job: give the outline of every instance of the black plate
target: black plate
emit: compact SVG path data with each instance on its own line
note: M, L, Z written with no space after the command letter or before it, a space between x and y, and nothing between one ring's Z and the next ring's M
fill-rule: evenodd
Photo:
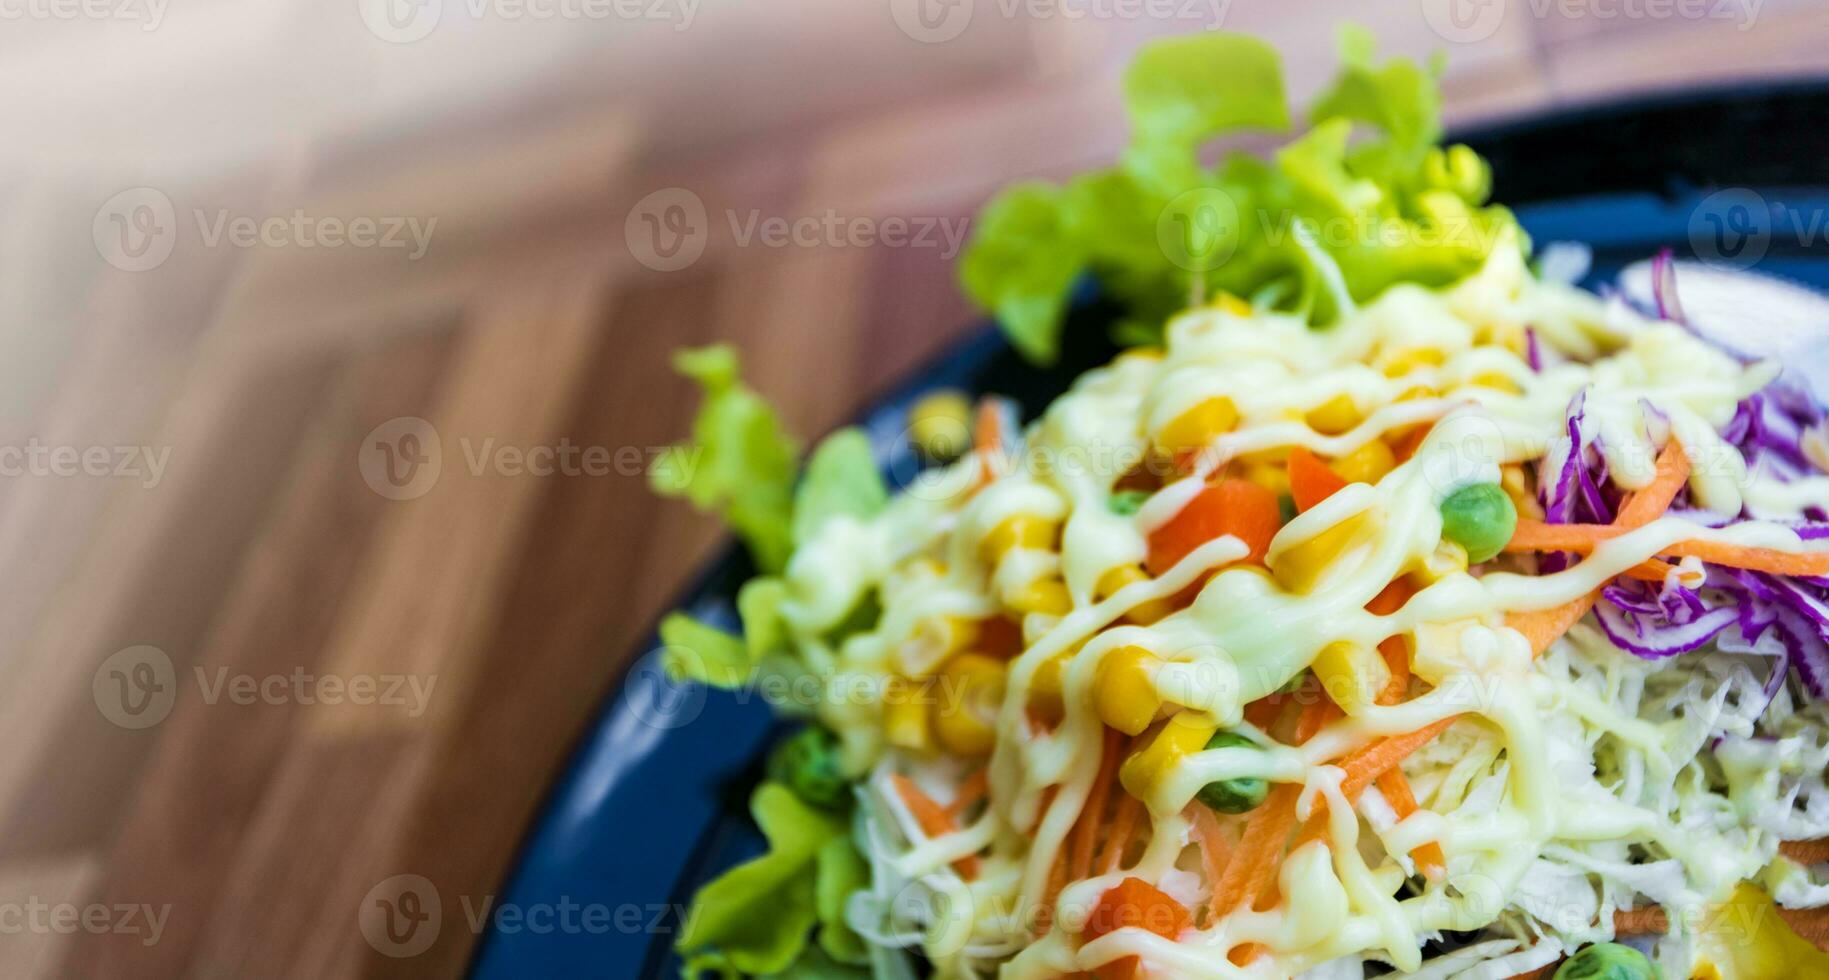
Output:
M778 726L760 698L672 685L651 654L638 657L589 729L524 844L499 905L518 910L516 918L492 919L479 947L472 974L484 980L570 976L672 978L679 972L671 947L681 910L697 887L721 870L760 851L762 841L748 820L745 801L759 776L759 760ZM1594 248L1590 285L1611 280L1621 267L1661 249L1744 265L1829 289L1829 85L1816 83L1690 93L1565 111L1457 135L1493 161L1496 199L1511 206L1536 243L1581 240ZM862 416L893 482L906 482L915 462L895 440L912 400L937 387L1009 394L1031 411L1045 405L1078 374L1112 355L1103 330L1115 311L1088 292L1076 306L1061 367L1043 372L1022 364L989 326L874 403ZM687 590L679 607L734 629L733 594L751 570L734 546ZM558 916L570 904L603 912ZM560 925L533 930L521 918ZM652 636L638 655L659 645Z

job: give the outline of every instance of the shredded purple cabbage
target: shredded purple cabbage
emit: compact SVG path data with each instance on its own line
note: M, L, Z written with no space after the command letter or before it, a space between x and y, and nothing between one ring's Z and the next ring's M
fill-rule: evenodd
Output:
M1622 578L1604 587L1594 612L1601 629L1619 647L1644 659L1662 659L1698 649L1714 640L1725 651L1771 655L1777 660L1765 692L1769 703L1793 667L1811 696L1829 699L1829 578L1788 577L1709 566L1699 587L1684 586L1674 566L1663 584ZM1539 497L1548 523L1611 523L1624 496L1611 482L1606 460L1586 411L1586 391L1576 394L1566 412L1566 446L1558 444L1540 466ZM1742 453L1750 465L1788 481L1817 471L1800 448L1806 431L1824 423L1825 413L1808 391L1781 380L1743 401L1722 436ZM1670 515L1715 529L1747 519L1752 515L1717 513L1693 506L1686 490L1678 495ZM1680 320L1667 253L1656 262L1660 315ZM1669 438L1669 415L1648 403L1643 406L1648 438L1657 445ZM1789 524L1802 539L1829 540L1829 515L1811 514L1813 519ZM1541 557L1539 569L1546 574L1564 570L1576 560L1574 555L1556 552Z
M1664 248L1653 257L1651 269L1651 288L1658 318L1679 323L1687 323L1677 293L1673 253L1670 248Z
M1543 360L1540 340L1534 328L1526 327L1525 332L1526 355L1528 366L1535 372L1541 372L1543 368Z

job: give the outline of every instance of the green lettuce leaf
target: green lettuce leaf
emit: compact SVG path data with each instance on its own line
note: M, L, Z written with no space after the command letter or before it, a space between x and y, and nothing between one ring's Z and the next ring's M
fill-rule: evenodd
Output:
M1212 33L1146 44L1124 77L1124 96L1134 133L1117 167L1079 176L1063 186L1023 183L994 198L981 215L959 273L968 297L996 316L1019 353L1045 365L1057 356L1068 297L1076 276L1089 269L1126 311L1112 331L1122 344L1159 343L1164 322L1181 309L1226 293L1325 325L1398 282L1442 286L1477 271L1495 243L1516 229L1509 211L1485 205L1491 178L1485 162L1465 146L1442 149L1438 69L1400 58L1378 62L1372 35L1352 27L1341 34L1342 71L1309 110L1311 129L1266 159L1233 152L1215 170L1203 164L1203 144L1239 129L1284 130L1290 122L1277 57L1272 49L1252 38Z
M693 442L673 447L650 466L650 484L662 495L686 497L698 509L718 512L746 543L758 566L766 573L782 570L792 549L793 496L798 446L786 432L773 408L739 381L737 356L728 344L676 352L674 367L700 384L706 396L693 426Z
M1159 40L1141 49L1125 73L1123 85L1124 101L1133 126L1133 146L1165 146L1192 152L1202 143L1222 133L1245 127L1283 130L1289 123L1279 57L1274 47L1246 35L1215 33Z
M731 869L699 890L693 900L676 947L687 960L685 975L689 978L709 973L768 975L788 970L800 958L815 924L819 922L818 866L822 850L831 839L846 836L846 828L841 818L809 808L784 786L764 782L751 798L751 813L768 841L768 853Z
M1058 358L1060 325L1072 285L1085 265L1085 257L1076 237L1069 233L1059 187L1029 182L1010 187L993 199L978 215L971 242L960 259L960 278L967 295L980 307L994 313L1013 345L1029 360L1049 365Z
M737 688L749 679L760 656L753 654L744 640L676 611L663 619L658 630L663 646L661 664L671 678L690 680L725 689Z
M869 951L866 942L845 923L843 909L850 896L869 885L869 865L855 847L849 835L842 835L826 842L817 856L815 899L820 927L818 933L818 946L834 960L842 964L859 965L869 963Z
M792 535L795 545L804 544L829 519L842 515L865 519L879 512L888 500L888 492L872 453L868 437L859 429L852 427L835 432L822 441L811 456L795 496Z

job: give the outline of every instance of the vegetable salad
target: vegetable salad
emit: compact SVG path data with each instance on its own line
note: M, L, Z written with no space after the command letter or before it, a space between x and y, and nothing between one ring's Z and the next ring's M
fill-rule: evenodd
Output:
M1271 156L1202 163L1201 146L1224 131L1289 125L1274 54L1250 39L1216 34L1146 47L1124 83L1137 132L1119 167L1059 186L1019 186L987 206L961 274L1029 356L1053 357L1072 282L1089 270L1132 310L1117 336L1131 347L1022 423L1017 405L942 394L916 409L910 428L935 465L892 496L860 430L829 435L799 469L798 448L722 347L681 353L677 365L706 389L688 469L664 458L654 485L722 515L749 546L760 574L739 592L740 637L675 614L661 625L669 671L712 686L771 685L805 725L776 746L751 806L770 848L702 889L678 939L690 975L832 977L1355 978L1389 973L1434 978L1829 977L1829 545L1829 447L1822 410L1769 364L1744 362L1696 337L1673 306L1638 311L1533 273L1529 242L1504 210L1488 203L1484 163L1464 147L1442 149L1433 72L1402 60L1378 63L1366 37L1346 34L1342 77L1316 102L1308 131ZM1215 202L1246 215L1194 235ZM1340 220L1376 234L1327 235Z

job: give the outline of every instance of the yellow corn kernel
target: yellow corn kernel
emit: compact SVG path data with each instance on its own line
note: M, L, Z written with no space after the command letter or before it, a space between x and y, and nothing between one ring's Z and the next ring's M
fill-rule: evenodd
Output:
M1247 452L1236 457L1236 461L1242 465L1247 467L1266 464L1281 464L1286 466L1292 449L1287 446L1281 446Z
M963 453L970 444L970 403L965 394L953 389L942 389L922 397L909 409L909 435L914 444L931 457L938 459L952 459Z
M1311 667L1326 694L1349 715L1355 715L1376 702L1376 696L1390 679L1389 667L1376 650L1348 641L1336 641L1323 648Z
M954 656L944 665L936 679L937 687L931 714L934 734L941 747L954 755L975 756L989 754L996 741L996 720L1005 691L1005 663L978 653L963 653Z
M1093 697L1095 712L1104 723L1126 735L1138 735L1149 726L1163 704L1153 685L1153 671L1163 663L1161 659L1146 649L1132 645L1110 651L1099 664L1095 677Z
M1229 292L1221 291L1214 297L1209 306L1214 309L1236 316L1248 316L1252 314L1253 310L1250 304L1241 298Z
M1095 592L1101 600L1134 583L1147 581L1151 578L1140 565L1131 564L1112 568L1102 575L1097 583ZM1126 614L1126 618L1137 625L1149 625L1161 619L1174 611L1174 605L1165 599L1153 599L1137 604Z
M1445 357L1441 351L1431 348L1414 348L1393 354L1385 363L1383 370L1387 377L1397 378L1424 367L1438 367L1445 363Z
M1158 435L1156 442L1164 450L1173 453L1198 451L1205 448L1215 437L1231 430L1237 423L1239 418L1236 408L1229 399L1222 397L1211 397L1185 411L1166 425Z
M1290 483L1286 465L1269 462L1254 462L1246 465L1245 472L1246 479L1280 496L1290 493Z
M1031 676L1029 686L1029 706L1040 718L1050 723L1056 723L1064 717L1064 672L1077 647L1057 654L1039 665Z
M1457 543L1444 540L1432 551L1419 559L1411 573L1413 581L1419 587L1426 587L1450 575L1466 572L1469 564L1466 550Z
M933 745L929 721L928 703L931 699L931 684L914 682L902 677L891 677L885 689L883 701L883 727L885 740L891 745L903 749L921 752L930 751Z
M918 624L913 634L898 650L899 666L904 673L916 677L927 676L949 656L962 650L976 641L980 634L978 622L972 618L948 615L930 616Z
M1159 362L1164 356L1162 349L1155 346L1140 346L1127 349L1114 358L1113 365L1134 361Z
M1181 712L1170 717L1147 739L1145 744L1131 753L1120 766L1120 784L1133 796L1147 801L1162 779L1168 776L1184 757L1204 749L1207 742L1218 729L1217 725L1192 712Z
M1308 425L1319 433L1336 435L1350 430L1360 423L1361 417L1357 407L1349 396L1343 393L1335 396L1321 405L1309 411L1305 417Z
M1391 447L1380 439L1373 439L1354 451L1333 461L1329 466L1334 472L1349 483L1361 482L1375 484L1391 471L1397 465Z
M1543 514L1542 508L1531 489L1522 464L1510 463L1501 468L1501 487L1512 501L1520 516L1542 519Z
M1511 378L1503 373L1495 372L1486 372L1476 376L1471 379L1474 385L1500 390L1514 395L1522 394L1522 388Z
M1039 613L1054 616L1063 616L1072 610L1072 598L1064 582L1060 578L1037 580L1021 588L1007 603L1012 610L1021 613Z
M1320 582L1331 565L1341 556L1364 542L1376 526L1367 513L1361 513L1301 543L1275 554L1270 561L1271 574L1283 588L1291 592L1307 594Z
M980 546L980 553L987 564L996 565L1012 548L1039 549L1053 549L1060 528L1057 522L1029 515L1015 515L1003 520L986 535Z

